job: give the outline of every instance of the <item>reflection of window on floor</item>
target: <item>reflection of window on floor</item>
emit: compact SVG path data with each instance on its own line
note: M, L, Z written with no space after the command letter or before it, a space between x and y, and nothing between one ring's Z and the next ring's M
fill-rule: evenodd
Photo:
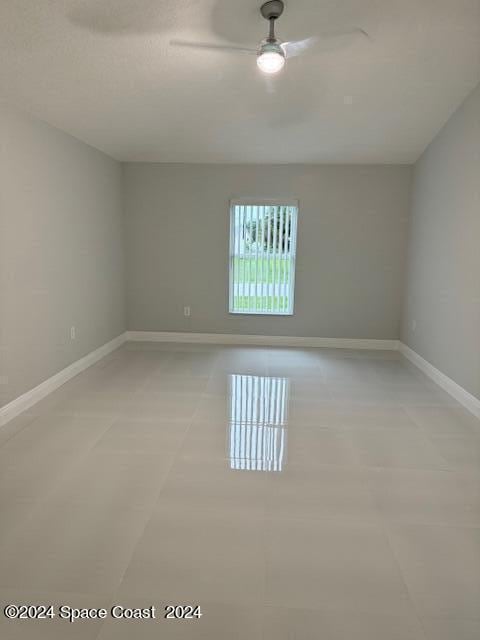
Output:
M231 468L236 470L281 471L285 463L287 438L286 434L288 401L288 379L235 374L230 376L230 424L229 455Z

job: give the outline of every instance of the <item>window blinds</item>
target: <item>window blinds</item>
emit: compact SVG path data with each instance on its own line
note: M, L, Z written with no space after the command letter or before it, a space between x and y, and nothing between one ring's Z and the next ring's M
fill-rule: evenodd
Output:
M271 205L234 203L231 208L230 235L230 283L229 308L231 313L290 315L293 313L297 215L298 207L290 205Z

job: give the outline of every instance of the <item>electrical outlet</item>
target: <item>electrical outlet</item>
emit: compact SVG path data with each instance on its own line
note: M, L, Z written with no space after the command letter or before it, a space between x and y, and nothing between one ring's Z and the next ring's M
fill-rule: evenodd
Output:
M71 326L70 331L70 338L71 340L75 340L76 338L76 328L75 326Z
M184 315L185 317L189 317L191 315L191 311L190 306L185 306L184 309Z

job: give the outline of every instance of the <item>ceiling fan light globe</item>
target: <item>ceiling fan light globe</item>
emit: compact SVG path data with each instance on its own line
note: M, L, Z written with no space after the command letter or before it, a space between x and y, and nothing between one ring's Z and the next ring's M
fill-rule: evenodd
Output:
M258 54L257 59L257 65L262 72L270 74L279 72L283 68L285 64L285 58L283 54L277 51L266 50L268 51L262 51Z

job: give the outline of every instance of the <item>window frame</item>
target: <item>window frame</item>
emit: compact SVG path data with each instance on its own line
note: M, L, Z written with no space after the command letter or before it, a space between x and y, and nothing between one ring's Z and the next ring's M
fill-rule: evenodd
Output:
M259 316L290 317L295 315L295 296L296 274L297 236L298 236L299 200L290 198L259 198L243 197L231 199L229 203L229 252L228 267L229 271L228 282L228 314L244 316L252 315ZM264 310L258 311L251 310L245 311L234 310L233 305L233 297L234 255L235 239L234 211L236 206L256 206L287 206L296 208L296 213L292 227L292 244L294 248L293 254L291 258L291 263L293 271L293 275L291 279L289 297L291 304L289 311L285 312Z

